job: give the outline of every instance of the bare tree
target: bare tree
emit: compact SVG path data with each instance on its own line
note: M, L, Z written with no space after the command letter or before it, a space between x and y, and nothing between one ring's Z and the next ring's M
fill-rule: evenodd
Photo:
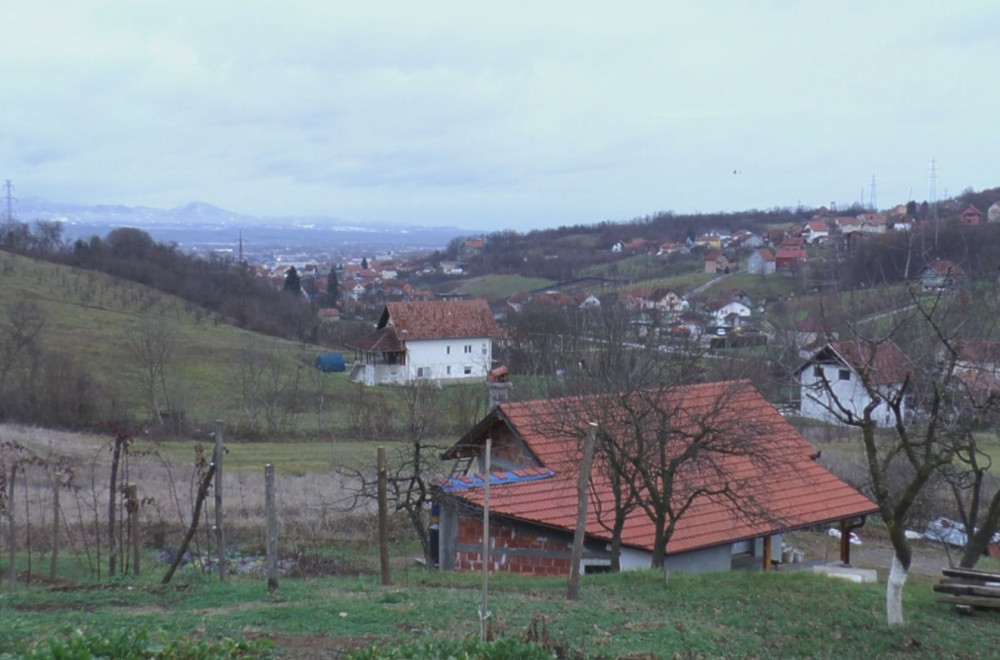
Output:
M428 509L432 499L431 481L440 470L440 453L447 448L428 440L440 430L439 423L442 391L427 382L399 388L396 393L401 412L402 425L397 430L404 440L388 463L386 485L389 503L395 511L404 513L421 546L427 567L432 565L433 551L428 530ZM356 507L360 501L375 501L377 497L377 476L362 470L344 467L342 471L358 484L351 508Z
M254 434L266 433L271 435L295 430L295 414L294 403L299 399L301 372L304 366L280 354L248 350L242 352L233 372L234 385L240 397L244 414L245 429Z
M15 298L7 307L4 314L0 319L0 393L6 392L11 374L23 366L26 357L36 350L47 319L46 314L39 306L35 297L27 292Z
M894 299L882 298L881 312L861 314L849 308L838 351L850 355L855 383L853 390L839 389L823 375L808 397L821 404L835 422L858 429L870 478L870 491L889 534L894 553L886 590L887 621L891 625L903 624L902 596L914 552L905 532L917 513L921 499L939 478L948 477L965 517L973 528L979 515L984 471L976 441L976 427L996 412L995 397L988 396L977 404L962 367L963 316L956 315L954 295L942 293L928 297L912 290ZM996 525L996 519L989 513L985 522ZM904 355L894 340L907 348ZM867 301L879 300L877 293Z
M758 414L760 399L747 380L641 389L610 396L611 405L603 408L604 417L597 422L605 431L605 457L612 453L625 468L618 471L608 470L604 473L619 481L625 504L642 510L653 524L654 532L651 567L663 567L668 545L678 524L691 507L701 500L727 501L732 509L749 520L770 516L756 498L755 489L744 483L746 468L734 469L735 465L754 464L753 474L778 467L786 458L771 447L769 440L773 434L773 416ZM607 438L613 438L613 450L609 453Z
M176 330L162 319L147 316L140 319L125 331L125 345L132 359L133 369L143 391L150 414L159 424L163 425L163 410L170 408L170 389L167 384L170 369L172 368L176 347Z

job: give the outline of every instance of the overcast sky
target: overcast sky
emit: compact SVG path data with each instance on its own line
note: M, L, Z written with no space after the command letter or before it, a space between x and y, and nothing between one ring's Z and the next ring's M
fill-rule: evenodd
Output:
M662 210L711 212L780 206L867 203L874 173L879 207L929 198L932 156L937 163L936 196L1000 185L1000 85L1000 2L950 2L636 1L534 0L530 2L322 1L313 2L32 0L5 4L0 52L0 178L13 179L17 197L41 197L51 201L172 207L198 200L254 216L329 215L354 221L449 225L484 231L621 221Z

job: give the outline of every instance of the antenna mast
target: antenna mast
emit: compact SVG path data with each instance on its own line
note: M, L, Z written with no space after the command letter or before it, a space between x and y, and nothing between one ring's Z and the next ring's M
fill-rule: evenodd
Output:
M935 246L937 246L939 227L939 223L937 210L936 189L936 181L937 177L936 170L936 159L932 155L931 165L929 198L930 196L930 211L931 221L934 227Z
M12 193L14 188L10 179L6 179L4 184L5 206L5 214L4 218L5 222L9 224L15 221L13 210L13 198Z
M876 178L874 173L873 173L870 186L870 197L869 202L871 211L877 212L876 191Z

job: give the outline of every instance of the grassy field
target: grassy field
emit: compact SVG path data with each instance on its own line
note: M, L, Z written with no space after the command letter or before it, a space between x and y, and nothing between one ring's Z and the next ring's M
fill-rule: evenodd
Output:
M243 331L188 303L150 288L108 276L4 253L0 258L3 277L0 286L0 305L6 307L25 294L36 302L45 319L41 340L44 346L51 347L85 365L109 396L137 412L143 408L143 401L132 375L133 359L129 351L125 335L142 320L153 320L171 339L170 379L182 384L183 398L191 416L208 419L231 414L234 371L248 351L274 354L291 363L311 365L317 351L298 344Z
M516 275L490 275L472 278L462 281L457 290L472 296L484 298L490 300L506 299L518 291L529 291L537 289L553 284L553 280L542 278L535 278Z
M145 286L91 272L0 252L0 310L7 310L19 300L30 299L39 309L45 322L38 339L48 354L65 356L85 368L101 389L99 418L129 417L140 420L151 419L137 363L129 349L129 333L142 326L162 329L170 346L165 372L167 396L160 392L160 405L184 417L193 429L211 427L215 419L225 420L231 431L252 425L241 380L255 363L258 394L273 386L273 397L283 397L282 408L294 408L281 434L286 437L342 438L350 433L351 417L347 412L358 408L358 387L349 383L347 373L322 374L312 367L318 352L329 350L244 331L197 307ZM394 397L385 395L390 407ZM266 365L278 364L276 371ZM318 402L322 394L322 412Z
M801 572L740 572L690 575L643 572L583 577L580 602L565 601L565 580L494 575L490 581L489 606L494 636L534 637L563 652L562 657L593 658L838 657L842 658L941 657L992 657L1000 614L981 611L970 617L958 615L947 605L934 603L930 581L912 578L905 591L906 625L890 629L884 624L884 593L881 585L858 585ZM381 586L373 568L371 553L357 547L334 552L342 557L355 552L369 561L352 564L353 575L280 580L280 589L272 596L261 578L235 577L222 585L209 575L185 570L168 587L158 584L159 567L147 578L98 585L86 584L9 589L0 592L0 651L16 654L51 639L87 632L108 636L127 628L207 640L228 638L272 641L278 657L336 657L337 651L376 643L393 644L423 639L477 637L481 577L477 574L427 573L407 562L406 552L395 554L392 586Z

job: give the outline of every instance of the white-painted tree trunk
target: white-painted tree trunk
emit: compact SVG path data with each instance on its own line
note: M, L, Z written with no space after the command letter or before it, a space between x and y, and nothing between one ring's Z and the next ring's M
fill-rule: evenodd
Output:
M900 625L904 623L902 597L905 584L908 575L908 571L894 553L887 582L886 593L886 601L887 621L888 625Z

